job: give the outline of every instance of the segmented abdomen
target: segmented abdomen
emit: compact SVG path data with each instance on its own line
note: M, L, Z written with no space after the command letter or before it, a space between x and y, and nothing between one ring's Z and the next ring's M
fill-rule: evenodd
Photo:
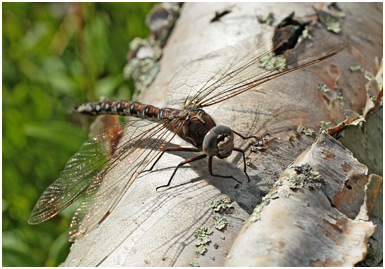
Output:
M111 115L132 116L154 121L157 121L163 119L167 119L179 113L179 110L170 108L160 108L150 105L143 104L139 102L123 101L104 101L100 102L96 102L86 103L74 108L76 111L84 114L95 115L93 116L102 115Z

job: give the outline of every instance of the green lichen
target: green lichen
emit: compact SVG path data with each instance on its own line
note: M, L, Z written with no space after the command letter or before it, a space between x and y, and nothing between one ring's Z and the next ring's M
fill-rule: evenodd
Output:
M304 181L303 176L299 176L296 174L290 174L287 178L287 179L289 183L289 187L293 189L302 188L304 185Z
M315 132L313 129L309 128L305 128L302 130L302 134L303 133L307 136L312 136Z
M326 27L327 30L332 32L337 33L341 32L341 28L340 24L338 20L330 16L328 16L325 23Z
M275 199L279 198L279 196L277 192L278 191L271 191L262 198L262 201L266 201Z
M214 216L214 220L215 220L214 226L217 230L221 230L225 228L228 223L228 221L220 216Z
M204 227L201 227L196 230L195 229L194 235L197 239L195 243L196 246L199 246L208 244L211 240L209 236L210 235L213 233L212 229Z
M201 245L199 246L195 249L195 251L198 255L199 254L203 255L207 250L206 246L202 245Z
M193 261L192 261L189 263L190 267L200 267L200 266L197 262Z
M320 127L322 130L326 130L332 127L332 123L330 121L326 122L324 121L320 121Z
M210 207L216 212L224 212L228 213L231 209L235 209L234 208L231 202L232 202L230 198L223 198L223 199L211 201L210 203Z
M259 59L259 67L269 71L276 70L281 71L285 69L286 65L286 61L285 57L281 55L276 56L275 57L273 53L269 53L264 55Z
M270 12L264 15L258 15L257 18L258 22L261 24L271 25L272 24L274 20L274 16L273 13Z
M209 257L213 260L215 260L215 257L213 256Z
M349 69L351 72L359 72L363 73L364 71L364 69L359 65L355 66L350 66Z
M253 212L250 217L250 221L253 222L255 222L261 219L261 216L260 215L264 206L265 206L265 202L262 202L262 203L258 205L254 208Z
M275 188L279 186L282 186L283 182L282 179L279 179L273 184L273 188Z
M309 30L308 26L305 26L305 28L302 32L302 37L305 39L310 39L308 40L312 39L312 37Z
M330 90L325 83L320 83L319 86L320 91L326 93L330 91Z
M290 197L291 193L287 191L283 191L283 193L286 198Z
M195 241L195 245L198 246L206 244L212 241L211 240L209 237L210 236L205 235L207 236L202 236L196 239L198 240Z
M290 189L297 189L305 187L309 187L313 189L321 188L323 184L326 184L325 180L322 177L322 176L309 165L307 164L303 164L305 165L297 166L295 168L295 172L297 173L290 174L287 178L289 185Z
M271 200L279 198L278 192L276 191L271 191L262 198L262 202L258 205L255 208L253 212L250 216L250 220L251 222L255 222L261 219L261 213L263 209L270 201Z

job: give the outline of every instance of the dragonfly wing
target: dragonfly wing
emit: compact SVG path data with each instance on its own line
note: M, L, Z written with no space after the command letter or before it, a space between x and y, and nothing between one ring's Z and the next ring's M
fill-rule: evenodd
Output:
M233 66L235 58L234 58L237 54L236 48L232 47L227 47L227 48L210 53L203 58L194 60L190 62L178 71L171 80L167 87L165 94L165 101L168 106L184 104L186 100L191 100L199 90L207 87L208 83L219 80L222 74L224 74Z
M97 175L87 189L84 199L82 203L77 210L72 220L70 230L70 241L75 241L98 227L113 210L135 180L151 161L163 150L176 134L183 125L182 121L176 119L169 121L165 120L160 124L156 122L151 122L140 120L132 122L123 129L125 133L122 138L109 165ZM114 177L107 175L114 168Z
M203 58L192 62L180 70L173 78L168 87L165 97L168 104L185 103L186 99L202 107L209 106L223 101L255 87L265 82L287 73L320 61L336 54L341 51L347 46L347 42L336 42L327 46L318 46L314 45L302 51L304 46L300 46L296 49L287 51L283 56L285 60L284 65L269 69L264 68L263 60L286 41L282 41L274 48L272 42L272 36L264 35L256 35L248 38L240 42L235 46L222 49L209 54Z
M118 133L110 132L106 132L95 136L86 141L75 155L71 157L65 166L64 170L60 173L60 177L44 191L34 208L28 221L29 224L37 224L45 221L51 218L71 204L82 195L94 179L95 176L108 165L110 157L108 153L105 149L105 145L107 145L111 139L114 140Z
M337 41L327 45L319 46L314 44L308 47L301 45L294 49L288 50L283 54L276 57L271 53L277 48L273 49L270 41L262 46L266 48L271 47L262 51L258 48L264 42L257 42L256 37L245 40L238 45L238 53L235 63L228 72L229 74L220 78L220 79L209 84L204 88L200 89L193 97L190 101L202 107L210 106L231 98L277 77L307 66L314 64L333 56L345 49L349 44L344 41ZM246 47L253 48L250 50L245 50Z
M197 99L201 95L208 92L213 86L217 87L219 82L223 84L233 76L232 72L243 65L252 58L249 54L258 55L263 55L272 51L271 44L272 34L261 35L253 36L244 40L233 46L229 46L212 52L205 56L189 63L177 72L169 84L165 96L166 103L170 105L183 103L187 100Z

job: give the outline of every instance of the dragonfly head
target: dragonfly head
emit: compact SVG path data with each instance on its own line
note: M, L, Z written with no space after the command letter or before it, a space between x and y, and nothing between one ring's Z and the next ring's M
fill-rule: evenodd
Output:
M226 158L230 156L234 147L233 139L234 141L234 135L232 131L229 127L222 125L218 125L213 128L205 135L202 147L204 153L209 156L216 156L221 159Z

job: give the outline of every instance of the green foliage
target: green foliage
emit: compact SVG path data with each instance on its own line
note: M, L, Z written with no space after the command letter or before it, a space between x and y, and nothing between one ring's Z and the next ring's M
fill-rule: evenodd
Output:
M130 42L135 36L145 37L150 33L145 24L145 16L154 4L142 3L3 3L2 15L3 23L3 69L2 115L3 155L2 185L3 191L2 226L3 241L3 266L56 266L63 262L69 250L67 236L70 220L75 207L69 208L51 220L35 226L31 226L27 224L30 213L37 200L46 187L58 177L66 162L80 147L87 138L87 118L72 114L73 107L87 101L96 101L102 95L112 99L130 99L132 84L124 80L123 71Z

